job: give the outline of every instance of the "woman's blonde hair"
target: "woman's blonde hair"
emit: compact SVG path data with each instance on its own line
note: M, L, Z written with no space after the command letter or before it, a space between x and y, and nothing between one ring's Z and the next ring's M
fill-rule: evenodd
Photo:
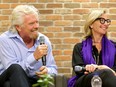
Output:
M11 19L11 25L9 29L10 30L14 33L17 32L16 27L15 29L15 25L23 25L24 21L24 15L33 14L37 17L38 21L39 19L39 15L38 14L39 12L38 11L34 6L30 5L19 5L15 7L12 12Z
M90 26L95 20L101 16L101 15L106 13L106 10L102 9L97 9L93 10L89 13L85 23L84 30L85 33L84 38L88 38L87 37L92 35L92 31Z

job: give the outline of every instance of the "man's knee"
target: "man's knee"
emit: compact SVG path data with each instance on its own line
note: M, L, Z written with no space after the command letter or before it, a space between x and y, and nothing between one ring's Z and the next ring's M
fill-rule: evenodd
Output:
M14 70L22 69L22 67L18 64L13 64L9 66L9 69Z
M20 72L24 73L24 71L22 67L18 64L12 64L8 69L10 73L16 72L14 73L18 72L16 73L22 73Z

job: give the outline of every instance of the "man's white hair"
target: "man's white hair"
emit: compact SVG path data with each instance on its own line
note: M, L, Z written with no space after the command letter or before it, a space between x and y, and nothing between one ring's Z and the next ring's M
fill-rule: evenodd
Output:
M11 19L11 25L9 29L10 30L14 33L17 32L17 31L15 27L17 25L23 25L24 21L24 15L34 14L37 18L39 21L39 17L38 12L39 14L38 9L37 10L34 6L30 5L19 5L15 7L12 12Z

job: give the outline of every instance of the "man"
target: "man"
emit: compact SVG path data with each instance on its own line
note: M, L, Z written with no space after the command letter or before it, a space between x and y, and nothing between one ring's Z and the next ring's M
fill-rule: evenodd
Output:
M51 43L48 38L48 37L39 32L38 33L39 23L39 18L38 11L35 7L27 5L20 5L15 8L14 9L11 16L11 25L8 31L7 31L0 36L0 57L1 61L0 70L0 87L5 87L7 81L11 82L10 83L10 87L32 87L30 86L34 83L36 83L36 77L40 75L47 74L57 74L57 67L54 60L52 53L52 50ZM44 37L45 41L45 44L41 44L40 38L41 36ZM42 60L43 55L45 58L46 56L46 65L43 65Z

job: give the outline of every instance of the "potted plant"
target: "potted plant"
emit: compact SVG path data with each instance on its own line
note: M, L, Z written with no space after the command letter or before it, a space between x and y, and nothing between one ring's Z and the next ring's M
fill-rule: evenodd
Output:
M39 87L37 86L44 87L48 87L49 83L50 85L54 85L54 79L51 75L47 74L43 75L41 75L37 81L37 83L33 84L32 87Z

